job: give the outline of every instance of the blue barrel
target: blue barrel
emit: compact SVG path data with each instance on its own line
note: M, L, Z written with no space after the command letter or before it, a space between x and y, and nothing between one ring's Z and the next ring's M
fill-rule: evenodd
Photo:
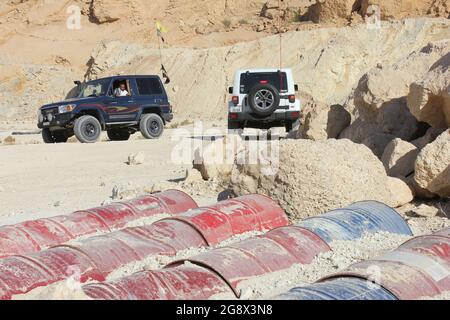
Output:
M336 240L353 240L362 237L364 233L375 233L383 231L387 232L412 236L412 233L406 221L392 208L380 202L374 201L361 201L353 204L345 208L335 210L319 216L306 219L297 225L315 233L325 241L329 243Z
M339 278L321 283L317 283L306 287L295 288L286 293L281 295L276 298L278 300L397 300L396 297L382 287L359 278L352 278Z

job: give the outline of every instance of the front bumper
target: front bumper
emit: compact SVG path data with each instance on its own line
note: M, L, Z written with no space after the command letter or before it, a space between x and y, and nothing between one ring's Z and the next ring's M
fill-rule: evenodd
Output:
M64 113L62 114L53 114L50 116L47 114L42 114L39 118L37 127L40 129L55 127L65 127L71 123L73 118L73 114L71 113Z

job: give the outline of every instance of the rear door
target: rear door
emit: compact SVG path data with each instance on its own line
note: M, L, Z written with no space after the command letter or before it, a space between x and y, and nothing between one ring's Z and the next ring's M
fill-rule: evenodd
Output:
M162 83L159 77L153 76L155 77L150 76L146 77L137 77L135 80L136 89L138 94L136 95L135 99L138 105L143 108L148 107L157 107L161 108L163 112L166 112L165 108L169 108L168 100L167 95L164 88Z

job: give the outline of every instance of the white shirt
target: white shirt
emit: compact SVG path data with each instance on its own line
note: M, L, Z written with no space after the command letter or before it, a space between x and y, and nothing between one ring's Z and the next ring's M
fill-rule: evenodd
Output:
M115 94L115 96L124 97L124 96L128 96L129 94L127 90L123 90L123 91L119 88L117 88Z

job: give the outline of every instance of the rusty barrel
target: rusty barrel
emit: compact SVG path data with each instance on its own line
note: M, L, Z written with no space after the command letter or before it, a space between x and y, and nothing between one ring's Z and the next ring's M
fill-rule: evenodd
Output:
M184 192L176 190L169 190L158 194L144 196L130 201L116 203L102 207L85 210L66 215L24 222L11 226L0 227L0 258L20 254L36 252L46 248L64 243L82 236L92 235L97 232L108 232L114 229L122 228L129 222L142 218L165 214L175 215L198 207L194 200Z
M204 300L216 295L232 293L231 289L225 281L215 273L207 269L195 265L193 266L186 266L155 271L148 271L140 272L113 282L88 284L83 286L83 290L88 297L97 300Z
M225 201L214 206L191 210L174 217L161 220L151 225L126 229L86 239L70 244L58 246L33 254L33 263L12 257L0 260L0 283L5 283L0 289L0 298L7 299L13 295L25 293L39 286L45 286L66 279L67 263L60 263L61 258L69 253L78 256L79 260L85 259L90 262L92 268L80 267L81 277L85 278L87 272L95 271L97 277L105 278L113 271L130 263L142 260L151 256L160 255L171 256L184 249L204 247L246 232L255 231L261 231L288 225L288 220L283 210L267 197L254 195ZM45 268L50 272L37 272ZM52 265L61 270L52 270ZM25 259L31 255L22 255ZM21 272L22 268L28 272ZM16 277L16 273L23 276ZM75 262L72 266L78 266Z
M328 243L337 240L353 240L359 238L365 233L375 233L383 231L398 234L413 235L406 221L392 208L380 202L374 201L361 201L353 204L345 208L332 211L322 215L306 219L297 225L307 229L315 233Z
M398 300L395 296L385 289L378 285L359 278L340 278L320 283L313 284L308 286L295 288L275 298L277 300Z
M412 300L439 295L450 290L450 238L447 231L442 231L433 235L421 236L408 241L395 250L369 261L361 262L351 266L342 272L323 279L326 280L343 277L356 277L372 281L374 281L401 300Z

